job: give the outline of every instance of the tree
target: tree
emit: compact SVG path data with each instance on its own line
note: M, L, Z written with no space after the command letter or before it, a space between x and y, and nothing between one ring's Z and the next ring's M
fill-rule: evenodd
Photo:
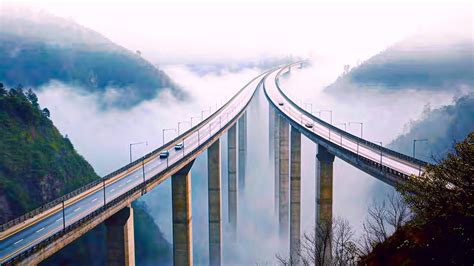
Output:
M37 95L33 92L31 88L29 89L28 90L26 94L27 99L32 103L33 107L38 108L39 108L38 99Z
M397 230L399 229L409 221L411 217L411 212L406 201L397 193L393 192L388 195L388 199L381 202L373 202L371 206L368 209L368 216L366 220L363 224L363 229L364 233L361 238L359 246L362 255L366 255L370 253L376 245L385 241Z
M0 83L0 96L4 96L7 95L7 91L3 84L4 83Z
M296 252L296 256L287 258L283 257L278 254L276 255L277 259L281 265L316 265L320 266L329 265L355 265L358 259L359 250L353 238L354 233L348 221L344 219L338 218L323 224L317 224L312 232L308 232L303 235L301 242L301 248Z
M50 111L46 108L45 107L42 111L43 115L44 115L49 118L50 116Z
M415 221L422 224L430 221L435 218L442 217L447 217L455 215L465 217L474 217L474 132L471 132L464 141L455 145L455 149L453 153L449 153L446 157L436 165L428 165L424 174L420 177L413 176L405 183L398 188L410 206L415 213Z

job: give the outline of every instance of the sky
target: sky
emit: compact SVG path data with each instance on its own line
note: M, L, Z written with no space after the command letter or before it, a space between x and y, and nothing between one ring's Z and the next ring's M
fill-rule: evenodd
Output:
M367 58L404 37L423 31L463 30L472 36L472 3L468 1L394 1L390 0L357 2L351 1L201 1L176 1L72 0L65 1L51 0L8 0L3 2L5 6L21 6L36 10L43 10L58 16L68 18L101 33L113 41L133 51L138 50L142 51L143 56L155 63L174 63L239 61L264 57L293 55L308 58L328 58L352 65Z

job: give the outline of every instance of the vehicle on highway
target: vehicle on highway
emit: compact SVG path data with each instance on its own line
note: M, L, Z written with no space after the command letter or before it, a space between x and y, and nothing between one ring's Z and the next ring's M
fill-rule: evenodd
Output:
M162 152L161 152L159 156L161 160L162 159L167 158L169 156L169 152L168 151L164 151Z
M305 126L308 128L312 128L313 126L313 124L311 123L307 123L309 122L305 123Z
M175 145L174 149L176 150L180 150L184 147L183 144L184 143L179 143Z
M278 104L279 106L283 106L285 104L283 102L279 102Z

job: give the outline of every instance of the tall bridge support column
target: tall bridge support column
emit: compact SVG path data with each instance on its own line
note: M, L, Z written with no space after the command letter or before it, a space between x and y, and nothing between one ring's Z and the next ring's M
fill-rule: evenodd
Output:
M128 206L116 213L105 221L106 229L107 253L107 265L135 265L135 254L134 233L133 210L132 206Z
M289 208L288 204L289 200L289 124L281 115L279 118L279 213L279 233L281 238L286 240L288 236Z
M231 226L231 234L232 238L236 238L237 222L237 182L236 178L237 164L236 133L236 123L228 131L228 191L228 210L229 222Z
M238 143L238 169L239 191L239 195L242 195L244 193L245 185L245 170L246 164L247 142L247 114L245 111L239 120L238 129L239 138Z
M194 161L193 161L181 169L172 176L172 208L173 230L173 258L174 265L193 265L192 239L192 218L191 195L191 174L190 170Z
M317 162L316 195L316 222L319 229L324 233L329 233L332 228L332 209L333 187L333 169L334 155L329 152L326 148L321 145L318 145ZM326 249L323 251L324 261L330 264L331 262L332 239L327 239L325 245Z
M209 218L209 264L212 266L216 266L221 265L221 237L222 239L221 226L221 166L220 145L220 141L219 139L208 148L208 196Z
M324 146L318 145L317 162L317 174L316 183L317 181L316 189L317 187L316 196L317 197L316 204L316 216L317 222L323 224L332 221L332 206L333 184L333 164L335 156L328 151Z
M269 158L272 159L273 157L274 143L274 139L275 115L275 111L271 105L269 103L269 122L268 126L269 132L269 143L268 141L269 149Z
M290 174L290 255L293 260L297 258L300 250L300 235L301 199L301 133L295 128L291 126L291 144L290 167L291 165Z
M275 113L274 120L274 128L273 126L274 136L273 143L274 147L273 151L274 155L274 208L275 214L278 214L279 206L279 164L280 148L279 150L280 141L279 126L280 116ZM275 110L272 111L276 112Z

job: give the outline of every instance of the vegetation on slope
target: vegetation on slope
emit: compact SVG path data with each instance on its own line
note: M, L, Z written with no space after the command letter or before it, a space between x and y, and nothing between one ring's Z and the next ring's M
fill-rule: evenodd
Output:
M400 136L390 143L389 147L408 155L412 156L413 139L427 139L427 142L421 142L417 144L416 151L416 157L425 161L434 162L434 157L438 157L443 158L452 148L453 144L462 140L470 133L474 131L474 92L456 100L455 104L433 110L427 109L419 120L410 123L410 127L408 132Z
M414 214L413 219L386 241L377 245L371 253L362 259L361 263L368 265L446 265L450 264L469 265L474 264L474 132L471 132L465 140L457 144L453 153L449 153L439 164L428 166L424 175L420 178L413 177L399 188L402 195Z
M83 157L77 153L68 138L61 135L49 118L49 112L46 108L41 111L36 95L30 90L25 93L21 87L11 89L7 91L0 82L0 149L1 153L0 160L0 210L1 224L75 189L93 180L98 178L93 169Z
M99 93L103 95L103 103L117 107L130 107L144 100L151 99L164 90L168 90L178 97L183 97L184 93L165 73L144 59L138 53L133 53L115 44L98 33L80 26L73 22L50 15L42 14L42 18L37 20L20 15L11 15L5 12L0 19L1 26L0 31L0 82L13 86L20 84L24 86L39 88L53 80L75 85L88 92Z
M474 86L474 56L473 58L474 50L472 40L460 38L450 43L446 43L436 36L435 40L431 40L425 36L414 36L390 47L369 59L365 62L340 76L337 81L328 87L328 91L339 92L356 90L366 87L372 87L391 90L396 89L451 90Z

